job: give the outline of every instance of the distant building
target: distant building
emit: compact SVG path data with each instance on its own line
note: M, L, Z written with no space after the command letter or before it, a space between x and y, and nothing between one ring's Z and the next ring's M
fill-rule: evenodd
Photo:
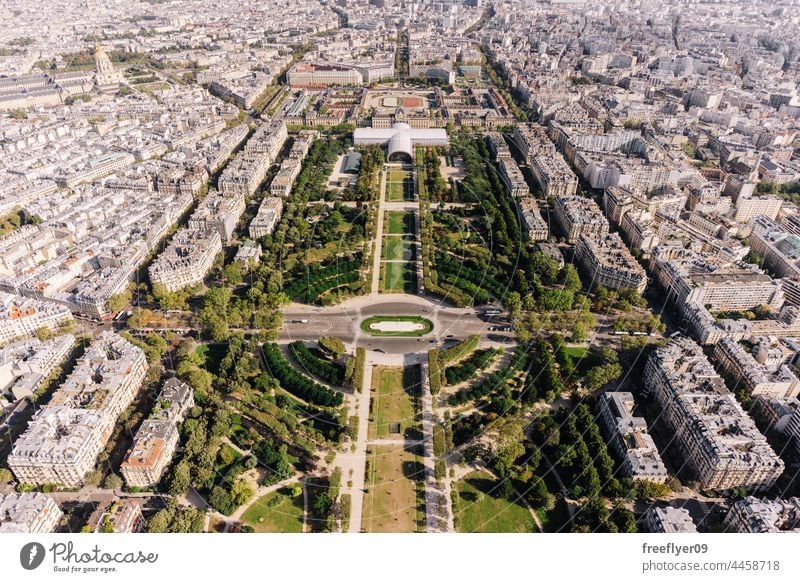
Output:
M100 44L95 43L94 58L96 71L95 78L98 89L105 93L115 92L124 81L123 75L119 72L115 70L112 63Z

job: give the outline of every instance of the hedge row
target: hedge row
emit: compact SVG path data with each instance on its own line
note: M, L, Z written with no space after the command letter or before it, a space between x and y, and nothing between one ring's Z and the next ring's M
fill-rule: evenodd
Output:
M482 370L489 366L492 361L499 352L499 350L491 348L484 350L478 350L471 355L468 359L458 364L445 369L445 375L446 383L451 385L461 383L474 377L479 370Z
M428 364L429 382L431 393L434 396L440 392L442 383L441 380L442 376L442 372L439 361L439 350L435 349L430 349L428 352Z
M522 347L518 347L515 351L514 356L509 366L496 371L474 384L450 396L448 402L452 405L460 405L476 399L482 398L491 393L494 389L503 384L520 370L527 368L529 360L528 350Z
M441 362L445 364L462 358L472 353L477 348L480 338L479 334L472 334L462 341L452 347L440 350L439 357Z
M326 359L319 357L313 352L301 341L296 341L289 344L289 351L306 372L321 379L330 384L337 386L341 386L344 381L344 371L342 367Z
M360 347L356 349L355 362L355 366L353 382L353 386L356 392L360 392L363 388L365 374L366 360L366 353L365 348Z
M263 352L268 369L271 375L277 379L282 387L292 394L305 401L324 406L337 406L343 403L343 395L319 384L294 369L284 357L277 345L273 343L264 343Z

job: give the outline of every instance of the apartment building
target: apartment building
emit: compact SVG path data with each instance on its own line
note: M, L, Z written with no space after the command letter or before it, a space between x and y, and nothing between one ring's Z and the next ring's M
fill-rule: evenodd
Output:
M132 445L120 467L121 472L128 486L144 488L156 487L171 460L179 440L178 426L183 419L188 409L194 405L193 392L189 386L174 377L166 381L149 416L142 424L137 432Z
M519 123L514 125L514 130L512 136L513 141L520 151L525 159L526 163L530 165L535 157L556 155L556 148L550 140L547 135L546 129L541 125L532 123Z
M622 469L627 477L661 483L666 481L668 474L654 441L650 435L644 418L632 415L635 403L631 392L606 392L601 395L598 403L599 417L605 429L610 436L609 443L622 460Z
M534 176L545 197L573 196L577 193L578 178L560 154L556 154L549 156L535 156L530 166Z
M101 502L89 518L85 530L94 533L139 533L144 531L145 521L139 500L127 498Z
M73 321L72 313L68 307L56 303L41 301L7 293L0 292L0 346L14 339L26 337L35 335L38 329L43 328L55 331L68 322Z
M223 244L229 244L239 220L246 207L244 191L239 190L230 190L226 192L212 191L202 200L188 220L188 228L208 232L217 232Z
M16 441L7 461L9 467L20 482L32 485L57 484L67 487L80 486L86 474L94 467L97 457L106 445L119 415L132 401L141 385L148 367L143 351L113 332L104 332L87 349L70 375L54 394L47 406L40 409L30 422L26 430Z
M721 491L739 487L752 491L766 490L773 485L784 470L784 463L775 453L716 372L697 343L687 338L678 338L652 353L646 364L642 382L645 393L652 394L660 408L663 421L675 438L675 445L703 488Z
M609 230L609 224L596 203L591 199L573 195L571 196L560 196L556 198L554 211L556 220L569 243L576 243L580 235L595 237L607 234Z
M513 159L509 148L501 132L487 132L485 139L490 150L497 161Z
M504 184L512 196L519 197L530 195L530 191L522 173L518 165L511 157L504 159L498 159L499 174Z
M248 231L251 238L256 239L272 234L277 226L282 215L283 205L283 200L278 197L270 197L263 198L256 215L250 223Z
M166 248L155 260L150 266L148 270L150 278L152 284L162 284L170 292L201 283L212 267L216 257L222 250L221 236L217 230L206 231L202 230L182 229L175 235Z
M800 500L796 498L768 500L749 496L744 499L738 500L732 506L724 520L725 531L739 533L771 533L800 532Z
M639 293L643 292L647 284L647 274L631 254L617 233L608 233L600 236L584 235L578 236L575 252L576 261L586 277L590 280L592 286L598 285L611 289L636 289Z
M55 532L63 515L62 511L51 497L45 494L36 492L24 492L5 495L0 494L0 533L16 533L39 534Z
M751 395L769 398L797 397L800 392L800 381L790 367L782 362L775 366L769 366L758 362L754 356L745 350L743 346L731 338L723 338L715 345L714 356L721 369L731 377Z
M517 199L518 208L522 221L523 228L530 241L546 241L549 237L549 227L546 221L542 217L536 199L529 195L523 196Z
M642 521L644 528L651 533L697 533L697 529L688 510L684 508L666 507L658 507L652 506L646 511Z
M72 335L66 334L43 342L34 338L12 342L0 349L0 395L9 395L11 401L29 397L41 387L50 376L64 361L74 344L76 338Z
M287 73L287 83L294 87L311 87L335 85L360 86L364 84L363 75L355 68L330 64L298 62Z

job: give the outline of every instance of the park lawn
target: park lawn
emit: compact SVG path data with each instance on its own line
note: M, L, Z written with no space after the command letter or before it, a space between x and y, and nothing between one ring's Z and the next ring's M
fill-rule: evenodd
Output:
M575 346L565 346L565 352L574 359L579 359L583 358L587 355L589 351L587 347Z
M411 237L403 236L383 236L382 253L381 259L386 260L404 260L409 261L415 259L415 247L414 242Z
M411 198L408 185L404 182L388 182L386 190L386 200L389 202L400 202L412 199Z
M388 211L385 215L385 234L414 234L414 222L413 213L402 211Z
M284 489L275 492L269 493L256 500L242 515L242 521L251 526L257 533L301 533L303 529L303 496L293 498L286 494Z
M406 180L410 178L411 174L409 171L401 169L395 168L390 168L387 173L387 181L392 182L401 182Z
M226 469L231 466L243 456L227 443L223 442L218 452L215 468L217 472L222 472Z
M462 533L528 533L537 531L535 523L527 508L522 505L510 502L500 495L500 486L496 479L488 473L483 471L476 471L467 475L455 485L459 498L459 526L458 531Z
M424 467L419 457L412 451L400 446L377 446L368 448L367 461L366 491L364 495L361 529L371 533L409 533L424 530L424 495L419 494L423 487Z
M413 293L415 290L415 276L413 270L408 262L381 262L382 269L380 283L380 291L391 293Z
M402 367L374 366L372 380L373 393L371 403L369 434L369 439L384 438L404 438L407 430L414 428L415 423L414 416L413 386L405 385L411 383L403 380L408 377ZM398 422L400 426L400 434L390 434L390 425Z

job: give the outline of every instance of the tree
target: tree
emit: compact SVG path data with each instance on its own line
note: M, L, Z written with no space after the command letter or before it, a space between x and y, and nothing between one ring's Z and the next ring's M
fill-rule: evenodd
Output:
M128 306L132 298L132 292L129 286L127 289L119 293L112 295L107 299L106 306L109 311L114 312L119 312Z
M106 478L104 482L104 487L108 489L119 490L123 486L123 482L122 478L115 474L111 472Z
M238 261L234 261L226 266L223 270L223 276L226 281L229 285L235 286L242 282L243 278L242 272L241 265Z
M232 502L235 506L239 506L245 503L252 498L255 492L249 483L244 479L239 478L234 482L231 488L230 497Z
M13 474L9 469L5 468L0 468L0 484L4 485L9 483L13 481Z
M169 480L168 491L170 495L177 497L184 494L188 489L191 479L191 468L188 460L184 458L176 465Z
M233 511L235 507L232 501L231 494L219 485L218 485L213 487L208 499L210 505L220 512L226 515L230 515Z
M295 483L291 485L290 490L290 496L294 498L296 498L302 495L303 493L303 489L301 484L299 483Z
M35 332L36 336L39 340L43 342L48 340L52 338L54 334L50 327L42 326L37 328Z
M171 511L167 508L160 510L147 522L147 529L148 533L167 533L169 530L170 523L172 519L173 511Z

